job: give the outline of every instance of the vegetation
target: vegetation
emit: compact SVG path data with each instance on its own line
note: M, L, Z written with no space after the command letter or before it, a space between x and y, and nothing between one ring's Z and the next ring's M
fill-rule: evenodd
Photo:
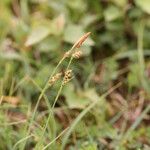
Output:
M125 150L146 150L150 149L150 49L150 0L47 0L1 0L0 3L0 100L0 150L61 150L65 149L72 150L102 150L106 149Z

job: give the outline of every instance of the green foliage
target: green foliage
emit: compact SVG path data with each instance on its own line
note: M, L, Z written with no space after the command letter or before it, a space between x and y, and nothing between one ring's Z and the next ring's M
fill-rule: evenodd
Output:
M150 1L148 0L139 1L141 0L135 0L136 5L138 6L144 11L149 14L150 14L150 8L149 10L150 5Z
M42 26L38 26L40 27L35 27L31 32L31 33L27 39L26 43L24 44L27 46L29 46L37 43L41 41L46 37L49 35L50 31L48 27Z
M150 130L148 126L149 124L148 107L150 100L150 64L150 0L71 0L0 0L0 105L0 150L9 149L44 149L61 150L63 145L72 150L79 149L79 150L116 149L149 149ZM56 73L61 72L62 76L53 86L44 88L50 76L58 63L64 55L78 39L87 32L92 33L79 49L74 49L83 51L82 56L78 59L73 59L69 67L73 72L73 77L70 82L60 88L66 68L69 62L69 58L65 59L56 71ZM118 81L122 83L121 87L110 94L109 89L113 87ZM20 104L13 105L11 101L14 97L19 99ZM56 99L56 104L54 108L50 108ZM40 101L38 104L38 97L43 92ZM35 106L38 105L37 109L34 114ZM28 126L32 128L28 132ZM23 118L26 121L22 122Z

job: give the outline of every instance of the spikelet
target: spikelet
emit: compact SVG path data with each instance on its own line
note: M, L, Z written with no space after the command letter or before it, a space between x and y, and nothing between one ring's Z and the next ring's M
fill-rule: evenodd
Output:
M72 49L66 52L63 57L64 59L70 56L71 55L74 48L80 48L83 43L88 37L91 33L92 32L89 32L85 34L81 37L79 39L73 46Z
M82 53L82 51L78 50L80 51L75 51L72 55L73 58L78 59L81 57Z
M62 75L62 73L57 73L57 74L50 78L49 83L51 85L55 83Z
M91 33L92 32L89 32L85 34L74 44L75 49L76 48L80 48L83 43L88 37Z
M71 55L71 51L67 51L64 55L63 57L66 58L70 56Z
M63 81L63 85L70 81L72 77L72 70L70 69L66 71L64 77Z

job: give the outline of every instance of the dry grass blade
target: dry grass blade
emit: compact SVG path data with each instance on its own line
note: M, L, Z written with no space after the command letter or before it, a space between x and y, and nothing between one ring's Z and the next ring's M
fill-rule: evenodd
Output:
M20 103L20 99L18 97L10 96L2 96L0 99L0 103L4 102L9 103L15 106L16 106Z

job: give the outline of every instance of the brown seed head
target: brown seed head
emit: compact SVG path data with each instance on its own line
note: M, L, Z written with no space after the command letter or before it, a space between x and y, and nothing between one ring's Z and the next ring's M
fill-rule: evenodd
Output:
M67 51L64 55L63 57L66 58L70 56L71 52L72 51Z
M50 78L49 83L51 85L55 83L62 75L62 73L57 73L57 74Z
M71 70L67 70L65 73L63 81L63 84L65 84L71 80L72 76L72 70L70 69Z
M88 37L91 33L92 32L89 32L85 34L74 44L74 47L79 48L80 48L83 43Z
M82 53L82 51L75 51L72 55L73 58L78 59L81 57Z

